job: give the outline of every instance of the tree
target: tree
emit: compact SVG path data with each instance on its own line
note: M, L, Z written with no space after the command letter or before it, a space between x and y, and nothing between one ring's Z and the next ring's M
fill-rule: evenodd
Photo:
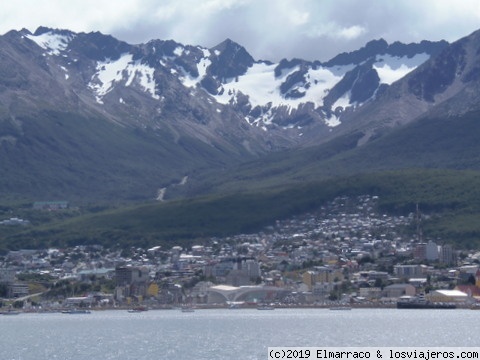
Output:
M376 280L375 278L374 287L377 287L383 289L384 285L382 279L378 278Z
M8 289L6 284L0 284L0 297L6 298L8 293Z

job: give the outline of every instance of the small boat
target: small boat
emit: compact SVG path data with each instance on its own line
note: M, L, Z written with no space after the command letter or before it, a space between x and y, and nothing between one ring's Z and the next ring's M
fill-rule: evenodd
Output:
M62 313L65 314L90 314L91 312L89 310L85 309L70 309L66 310L63 310Z
M333 306L328 309L332 310L351 310L353 309L349 306Z
M135 313L148 311L148 308L144 306L138 306L128 310L129 313Z
M186 313L189 312L193 312L195 311L193 307L188 305L183 306L181 307L181 311Z
M8 310L0 313L3 315L19 315L20 313L21 312L12 309L8 309Z
M257 306L257 310L275 310L275 307L271 305L267 304L260 304Z
M228 309L234 310L238 309L242 308L241 307L244 303L243 301L239 302L229 301L231 302L227 302L228 306Z

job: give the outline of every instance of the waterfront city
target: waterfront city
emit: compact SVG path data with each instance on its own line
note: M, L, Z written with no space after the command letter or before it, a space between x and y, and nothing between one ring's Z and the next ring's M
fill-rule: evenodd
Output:
M456 307L474 307L480 292L479 253L456 250L453 246L434 239L423 239L420 232L410 230L418 228L419 215L397 216L382 214L377 211L378 197L367 195L353 198L341 197L308 214L276 223L256 234L242 234L225 238L212 238L203 243L186 248L175 246L168 248L158 246L150 248L107 249L99 245L77 246L73 248L26 249L9 252L0 258L0 293L3 309L12 308L23 311L60 311L70 308L108 309L123 308L149 309L182 307L186 305L197 308L227 307L231 308L256 307L260 304L268 304L273 307L394 307L400 298L421 295L436 303L454 303Z

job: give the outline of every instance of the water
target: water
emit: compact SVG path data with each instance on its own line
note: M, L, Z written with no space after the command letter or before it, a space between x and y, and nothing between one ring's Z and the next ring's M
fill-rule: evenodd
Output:
M0 316L0 359L5 360L86 360L117 359L124 360L163 359L200 360L231 359L267 359L267 348L275 346L309 346L313 347L332 346L340 347L357 346L424 346L435 347L480 346L480 340L476 333L480 311L464 310L408 310L386 309L354 309L350 311L333 311L326 309L277 309L273 311L243 310L197 310L192 313L183 313L178 310L161 310L130 314L126 311L95 311L88 315L44 314L22 314L15 316Z

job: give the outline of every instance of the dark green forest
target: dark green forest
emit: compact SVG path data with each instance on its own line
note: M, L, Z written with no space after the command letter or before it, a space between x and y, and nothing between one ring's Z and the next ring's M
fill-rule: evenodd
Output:
M313 211L338 196L379 195L379 210L386 213L406 215L416 211L417 206L430 217L422 225L425 236L466 249L480 246L480 172L470 171L412 169L359 175L310 183L280 190L243 192L224 195L212 195L190 199L178 200L162 203L153 202L114 208L91 208L45 213L34 212L26 205L18 213L32 219L32 225L27 227L1 227L2 250L54 246L69 246L81 244L101 244L112 247L167 245L179 244L187 246L214 236L218 237L259 231L278 220ZM4 206L3 214L13 209Z

